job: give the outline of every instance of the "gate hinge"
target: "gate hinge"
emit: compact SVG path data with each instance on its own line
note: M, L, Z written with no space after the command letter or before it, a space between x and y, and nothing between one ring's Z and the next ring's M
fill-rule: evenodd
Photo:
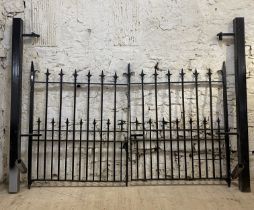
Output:
M232 33L225 33L221 32L217 34L219 40L222 40L224 36L233 36L236 34Z
M231 174L231 178L234 179L238 178L240 173L243 171L244 167L244 165L242 164L237 164L235 168L233 170Z
M34 37L39 38L40 36L40 35L33 32L29 33L31 34L24 34L21 36L26 37Z
M17 168L18 168L21 173L27 173L27 168L25 164L21 159L17 159L15 163Z

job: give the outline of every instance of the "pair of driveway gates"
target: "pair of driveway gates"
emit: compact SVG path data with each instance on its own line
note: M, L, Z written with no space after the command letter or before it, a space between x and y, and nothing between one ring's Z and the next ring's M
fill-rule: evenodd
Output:
M249 191L249 174L248 158L244 152L248 151L248 138L244 132L248 131L247 116L243 109L246 105L246 87L244 50L244 28L238 30L245 25L242 18L236 18L234 22L235 28L234 34L218 33L219 39L227 35L235 35L237 113L238 121L242 117L237 133L229 133L228 115L226 67L224 62L221 71L216 72L209 70L200 76L197 70L185 73L183 69L179 73L159 68L158 64L151 70L138 72L131 69L130 63L122 75L106 73L102 71L100 75L92 75L90 71L85 74L75 70L71 76L62 70L58 72L46 70L45 75L37 73L32 62L31 67L30 94L29 127L29 133L22 136L28 136L28 185L40 181L99 182L119 182L127 185L140 181L147 183L154 181L179 180L225 180L230 187L232 175L230 165L230 148L229 135L238 134L239 170L239 184L241 191ZM14 32L17 26L22 31L22 21L14 18L13 34L12 103L18 104L19 110L12 107L10 161L10 192L19 191L14 179L19 173L20 156L20 122L21 108L20 89L15 92L21 83L22 63L21 48L15 51L15 39L22 41L22 33L17 36Z
M165 72L156 65L152 76L146 75L143 71L134 78L129 64L124 78L119 78L117 74L106 76L103 71L97 77L88 72L87 76L79 75L75 70L70 81L61 69L57 80L51 80L52 75L47 71L43 80L38 80L32 63L31 69L30 124L29 153L29 185L34 181L69 181L102 182L120 182L158 180L185 180L208 179L224 179L230 184L230 179L227 175L230 170L230 155L229 140L227 132L228 125L227 114L226 70L224 65L220 76L213 81L211 70L207 72L205 80L200 80L198 72L194 72L188 80L183 70L176 78L169 71ZM212 92L217 89L216 94L223 96L216 99L217 109L213 108L215 96ZM208 96L202 96L205 90ZM43 104L40 108L36 103ZM205 100L209 101L205 104Z

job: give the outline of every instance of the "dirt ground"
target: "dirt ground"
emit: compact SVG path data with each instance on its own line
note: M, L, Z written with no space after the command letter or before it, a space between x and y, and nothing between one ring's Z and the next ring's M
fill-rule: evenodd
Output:
M71 209L80 209L91 210L89 209L119 210L123 209L128 210L164 210L168 209L203 210L238 210L242 209L247 210L254 210L254 192L244 193L239 192L237 185L235 184L230 188L224 185L182 185L160 186L140 186L118 187L33 187L29 190L23 185L19 194L8 194L6 186L2 185L0 188L0 208L5 210L14 209L36 210L43 209L49 210L52 209L56 210ZM252 182L252 189L254 190L254 182Z

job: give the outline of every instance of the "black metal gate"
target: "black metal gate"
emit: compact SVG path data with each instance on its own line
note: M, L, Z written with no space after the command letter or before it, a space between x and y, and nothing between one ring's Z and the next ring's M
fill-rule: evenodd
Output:
M221 41L224 36L234 36L235 52L235 78L237 133L230 132L228 123L227 84L225 62L219 72L209 69L205 74L203 69L200 74L196 70L181 71L161 69L157 63L153 69L147 69L140 72L132 70L129 64L126 72L112 75L102 71L100 75L91 75L90 70L85 76L83 71L76 71L71 75L61 69L59 73L47 70L45 74L37 73L32 62L31 67L29 121L29 134L21 134L21 98L23 37L40 37L35 33L23 34L23 21L19 18L14 18L13 23L12 54L12 81L9 174L9 193L19 192L19 178L20 172L26 172L25 164L21 159L21 136L29 137L28 146L28 187L33 183L53 181L119 183L125 184L138 182L147 183L170 180L225 180L230 187L232 177L239 177L239 189L244 192L250 191L247 107L244 24L244 18L234 18L234 33L221 33L217 35ZM230 168L230 150L229 135L237 135L238 164L232 172Z
M168 180L196 180L211 179L226 180L230 186L230 160L227 113L227 96L225 64L215 80L210 69L200 80L197 70L186 75L182 69L175 77L170 72L161 69L156 65L152 74L147 76L143 71L138 75L133 73L128 64L128 71L119 78L117 74L106 76L103 71L98 76L92 75L89 71L87 75L80 75L75 71L71 79L61 70L59 74L52 74L47 70L43 79L39 77L31 64L30 124L28 177L30 186L34 181L67 181L90 182L123 182L127 185L129 181ZM213 97L217 100L217 107L214 108Z

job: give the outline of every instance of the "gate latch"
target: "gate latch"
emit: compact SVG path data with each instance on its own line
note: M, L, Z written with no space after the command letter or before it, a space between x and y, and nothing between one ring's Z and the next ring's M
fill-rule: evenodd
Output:
M132 134L129 136L134 137L134 141L135 139L136 141L137 137L143 137L143 134Z

